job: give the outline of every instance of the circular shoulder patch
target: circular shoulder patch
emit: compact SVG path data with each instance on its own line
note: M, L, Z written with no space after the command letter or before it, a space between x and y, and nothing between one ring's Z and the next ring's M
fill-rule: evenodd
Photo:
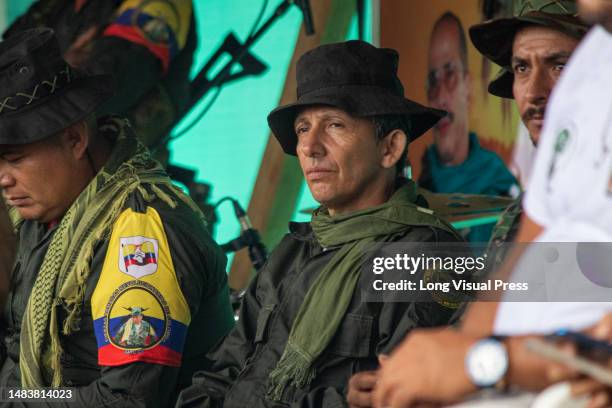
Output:
M125 283L115 290L106 306L104 320L104 334L107 340L116 347L128 352L132 351L136 352L153 348L166 339L170 333L170 310L165 300L159 291L153 286L144 281L134 280Z
M444 307L451 309L458 309L461 305L464 299L462 295L455 291L450 291L446 292L439 290L437 284L447 284L450 289L452 286L452 278L448 272L439 270L434 268L429 268L424 272L423 281L426 286L432 284L436 289L429 290L430 295L434 301Z

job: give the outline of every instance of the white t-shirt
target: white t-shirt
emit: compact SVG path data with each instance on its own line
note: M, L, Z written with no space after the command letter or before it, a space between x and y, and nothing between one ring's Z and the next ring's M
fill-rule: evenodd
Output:
M524 203L524 208L529 217L544 228L544 233L536 240L540 242L612 242L612 35L598 25L591 30L573 54L549 101L544 126ZM525 303L501 302L496 318L495 333L503 334L547 333L560 328L580 329L592 325L606 313L612 311L612 303L602 302Z

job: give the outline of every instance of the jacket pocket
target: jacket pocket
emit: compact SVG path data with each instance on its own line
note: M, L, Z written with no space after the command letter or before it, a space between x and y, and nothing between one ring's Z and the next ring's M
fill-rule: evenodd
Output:
M246 359L241 369L225 394L225 400L224 404L227 406L247 406L246 404L258 399L257 392L266 392L257 389L262 386L261 383L253 384L253 381L244 382L251 372L265 345L265 342L268 336L268 326L274 314L275 304L263 306L260 310L258 316L253 340L254 346L253 350Z
M345 357L360 358L366 358L371 355L372 347L372 327L374 320L373 316L360 315L348 313L344 318L336 333L330 345L329 351L333 354Z
M244 375L250 367L253 361L257 358L260 353L268 334L268 327L276 305L272 304L263 306L258 314L256 327L253 341L255 345L253 352L248 356L242 369L238 376L240 377Z
M256 330L254 340L255 343L259 343L266 340L267 336L269 322L273 314L276 305L272 304L273 305L266 305L262 307L258 315L257 322Z

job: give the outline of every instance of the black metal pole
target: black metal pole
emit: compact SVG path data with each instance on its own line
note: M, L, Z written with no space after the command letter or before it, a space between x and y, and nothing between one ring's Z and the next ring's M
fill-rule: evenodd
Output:
M292 0L284 0L277 8L273 14L268 19L258 30L243 43L241 49L233 59L226 63L222 70L211 80L206 80L206 75L209 67L205 66L193 80L193 84L202 84L201 89L195 89L188 105L178 120L171 126L174 127L209 90L222 84L224 80L229 74L233 65L241 60L245 56L249 49L269 28L273 24L285 13L292 4Z

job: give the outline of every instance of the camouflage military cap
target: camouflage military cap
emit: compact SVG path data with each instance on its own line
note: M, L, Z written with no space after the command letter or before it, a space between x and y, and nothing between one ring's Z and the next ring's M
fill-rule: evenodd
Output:
M138 307L127 307L129 308L124 307L124 309L128 310L130 312L130 316L134 317L137 316L141 316L145 310L147 310L146 308Z
M514 36L519 28L530 25L538 25L553 28L578 39L583 37L589 27L578 18L576 0L514 0L513 5L513 17L494 19L470 27L469 32L472 43L483 55L504 68L499 74L489 85L489 92L494 95L506 98L513 98L512 91L513 75L510 69Z

